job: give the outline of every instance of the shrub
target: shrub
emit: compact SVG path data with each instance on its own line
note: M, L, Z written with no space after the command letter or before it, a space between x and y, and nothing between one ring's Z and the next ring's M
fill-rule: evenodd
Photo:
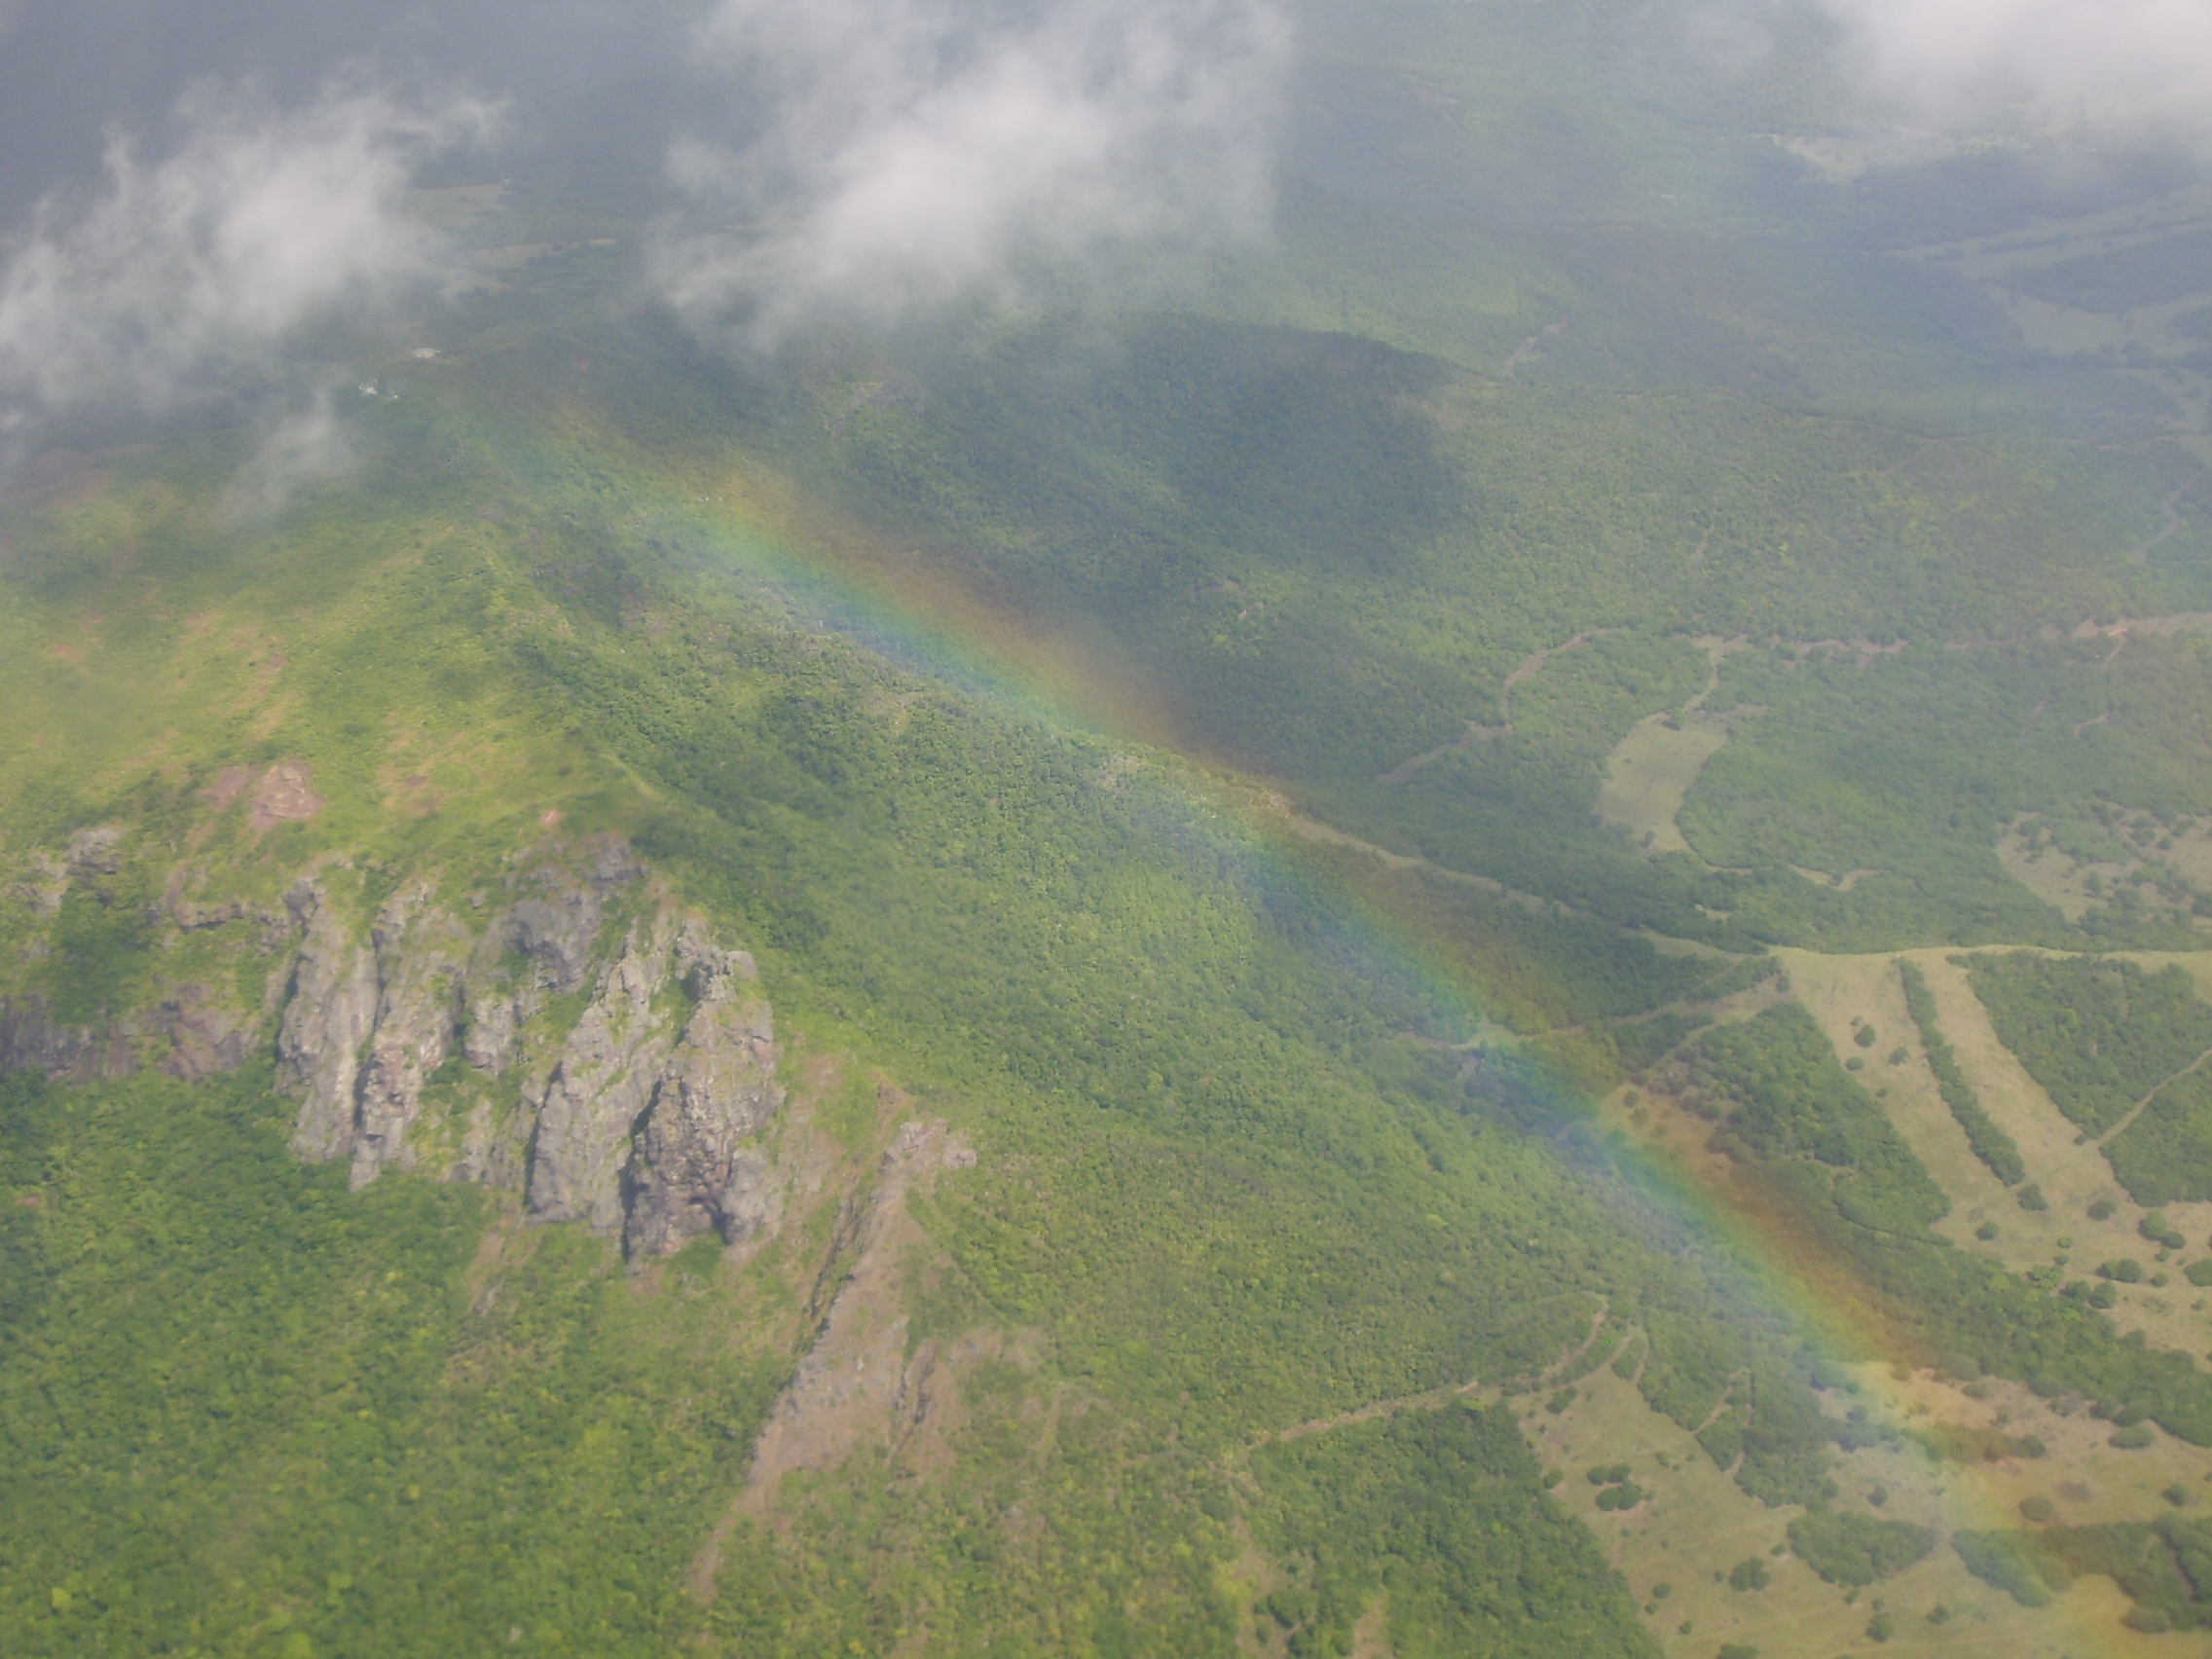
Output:
M2140 1423L2131 1426L2120 1428L2110 1437L2109 1444L2116 1449L2126 1450L2136 1450L2148 1448L2154 1444L2157 1437L2155 1432L2148 1424Z
M2027 1520L2037 1523L2047 1523L2055 1518L2056 1506L2049 1497L2040 1494L2035 1494L2021 1500L2018 1506L2020 1514Z
M2020 1189L2016 1195L2017 1201L2023 1209L2039 1212L2048 1209L2047 1201L2037 1183L2030 1183Z
M2108 1197L2096 1199L2087 1208L2087 1214L2092 1220L2101 1221L2109 1219L2117 1210L2117 1202Z
M2052 1593L2017 1544L2018 1535L1993 1532L1960 1532L1953 1537L1953 1547L1970 1573L2008 1593L2020 1606L2039 1607L2047 1604Z
M1797 1555L1825 1581L1858 1588L1888 1577L1925 1558L1935 1548L1936 1536L1924 1527L1856 1515L1815 1513L1803 1515L1788 1525L1788 1540Z
M1727 1581L1731 1589L1740 1592L1759 1591L1767 1588L1771 1581L1771 1571L1765 1560L1754 1556L1740 1563L1730 1571Z

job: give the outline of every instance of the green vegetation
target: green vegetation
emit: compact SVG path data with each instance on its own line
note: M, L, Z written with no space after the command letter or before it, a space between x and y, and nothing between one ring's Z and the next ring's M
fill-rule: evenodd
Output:
M2153 974L2128 961L2015 953L1976 955L1969 964L1973 988L1988 1011L1996 1033L2070 1120L2090 1135L2104 1135L2151 1092L2212 1049L2212 1007L2198 998L2189 973L2175 965Z
M781 1380L782 1360L732 1346L726 1332L754 1316L749 1297L707 1262L681 1261L643 1297L608 1272L597 1243L558 1230L516 1235L498 1300L476 1297L468 1270L489 1216L477 1192L400 1179L350 1195L341 1167L302 1167L286 1147L290 1113L256 1070L195 1087L148 1076L81 1091L48 1088L19 1073L0 1085L0 1189L8 1194L0 1374L0 1630L11 1654L79 1656L290 1643L285 1652L441 1654L510 1628L607 1654L652 1654L690 1619L680 1581L689 1552L744 1468L748 1441Z
M2212 756L2194 714L2212 693L2212 641L2178 636L2115 655L2095 643L2041 642L1953 649L1937 634L1910 634L1899 649L1868 654L1837 647L1737 652L1726 659L1707 710L1740 717L1728 743L1708 763L1684 800L1679 824L1693 850L1712 865L1774 873L1741 883L1732 920L1751 933L1833 950L1867 951L1906 944L2010 943L2079 949L2089 943L2194 949L2194 890L2157 861L2157 841L2212 813ZM2059 839L2094 833L2101 853L2129 868L2075 927L2006 870L1995 852L2001 838L2025 824L2033 857L2060 859ZM1829 872L1869 871L1846 890L1804 880L1788 866Z
M959 1377L964 1426L928 1479L887 1482L876 1460L786 1480L774 1521L730 1520L711 1604L685 1593L685 1572L741 1486L755 1426L816 1327L805 1309L825 1239L796 1235L741 1271L697 1251L628 1280L608 1245L563 1229L517 1229L493 1198L392 1172L356 1197L336 1169L297 1166L263 1068L203 1083L136 1079L10 1096L7 1224L39 1245L10 1250L0 1392L18 1416L0 1450L0 1646L34 1657L263 1639L397 1658L522 1639L644 1654L700 1636L791 1655L882 1645L924 1604L939 1651L1063 1646L1065 1630L1168 1632L1178 1652L1226 1652L1244 1613L1223 1600L1249 1443L1288 1425L1477 1378L1531 1381L1586 1341L1596 1309L1644 1334L1644 1393L1685 1426L1736 1397L1707 1444L1773 1501L1820 1489L1823 1446L1801 1334L1745 1293L1740 1263L1680 1251L1680 1222L1572 1140L1572 1094L1541 1059L1450 1051L1471 1012L1366 947L1334 864L1301 865L1256 837L1169 757L1012 715L790 621L763 554L552 447L492 457L469 423L428 399L378 411L391 467L427 467L417 519L338 493L254 539L209 515L207 457L153 455L84 518L26 516L13 525L0 809L9 846L56 849L87 825L123 831L66 926L86 949L55 967L34 886L7 896L15 991L109 1011L190 982L259 1008L269 970L257 923L210 924L157 960L133 927L186 846L198 903L273 904L304 863L348 856L367 905L419 870L460 902L548 836L623 832L761 964L787 1051L883 1072L976 1141L979 1165L915 1206L940 1265L913 1288L915 1339L1038 1332L1031 1360L978 1360ZM1449 1646L1468 1618L1518 1620L1528 1651L1642 1651L1624 1595L1598 1589L1588 1536L1546 1502L1511 1422L1441 1416L1345 1430L1251 1455L1281 1547L1310 1554L1401 1508L1389 1552L1348 1562L1343 1584L1389 1583L1394 1643ZM1542 1017L1624 1014L1747 970L1670 957L1574 916L1520 922L1500 903L1500 931L1558 971L1525 1005ZM322 812L260 833L208 788L286 758L311 766ZM102 596L118 522L139 547L131 591L81 664L45 649ZM1423 1495L1428 1458L1483 1479ZM143 1340L156 1308L179 1335Z
M1801 1008L1787 1004L1698 1038L1678 1079L1692 1107L1719 1124L1714 1140L1756 1179L1799 1244L1851 1272L1865 1309L1923 1360L1972 1378L1986 1372L2016 1378L2046 1397L2071 1388L2151 1419L2192 1444L2212 1444L2212 1383L2184 1353L2159 1353L2120 1340L2110 1325L2074 1297L2052 1294L1973 1252L1957 1249L1929 1228L1948 1207L1943 1195L1873 1101L1840 1065L1820 1027Z
M1441 1659L1479 1647L1514 1659L1544 1659L1563 1650L1598 1655L1655 1656L1659 1645L1635 1623L1625 1582L1601 1563L1594 1541L1534 1487L1534 1466L1507 1411L1479 1412L1456 1406L1397 1416L1272 1445L1254 1455L1253 1467L1264 1493L1253 1530L1272 1555L1293 1565L1295 1592L1271 1599L1297 1654L1349 1654L1351 1628L1378 1595L1387 1594L1390 1648L1413 1659Z
M626 298L616 252L547 261L421 325L440 358L346 417L363 469L258 521L221 507L247 434L71 435L75 484L0 503L0 996L108 1040L77 1054L82 1086L0 1085L0 1648L12 1655L904 1654L1346 1654L1368 1618L1397 1655L1652 1655L1628 1594L1503 1409L1404 1407L1478 1380L1568 1414L1607 1365L1765 1505L1802 1504L1791 1544L1830 1583L1868 1585L1927 1553L1919 1528L1831 1513L1833 1450L1903 1441L1863 1405L1830 1416L1825 1343L2094 1399L2118 1444L2212 1440L2212 1380L2102 1317L2143 1267L2061 1287L1936 1235L1947 1200L1872 1098L1883 1039L1863 1026L1845 1064L1794 1004L1715 1027L1715 1004L1775 978L1768 947L2196 947L2207 896L2166 856L2212 818L2212 644L2192 635L2071 639L2082 620L2212 609L2212 530L2151 387L2090 361L2022 363L2010 323L1934 265L1865 255L2081 209L2039 156L1972 155L1827 183L1777 144L1832 92L1793 48L1702 107L1669 87L1615 8L1482 5L1307 9L1314 101L1362 131L1287 183L1278 258L1226 258L1166 311L1059 308L796 342L776 366L726 363ZM707 1242L631 1274L606 1240L518 1221L509 1196L393 1171L361 1192L290 1157L266 1023L227 1074L165 1035L186 1008L254 1018L283 995L284 889L310 866L362 914L415 879L454 906L591 835L627 837L676 897L758 956L793 1094L818 1130L823 1207L746 1260ZM2212 1197L2212 1015L2171 972L2018 954L1972 964L2000 1035L2090 1133L2151 1102L2108 1153L2140 1202ZM737 1502L758 1427L818 1334L895 1115L942 1116L978 1156L910 1200L914 1238L890 1290L937 1415ZM2110 1562L2149 1630L2202 1622L2203 1533L2160 1527L1959 1535L1961 1558L2024 1602ZM1704 1113L1757 1214L1759 1247L1705 1218L1588 1109L1627 1080ZM1681 852L1596 816L1623 740L1683 736ZM1917 972L1900 970L1945 1104L2024 1209L2046 1200L1965 1082ZM2173 248L2045 273L2099 303L2171 282ZM240 791L280 761L311 767L319 812L257 825ZM1920 1434L1938 1457L2039 1455L1997 1429ZM485 237L605 229L541 199ZM1650 1495L1617 1463L1589 1474L1608 1518ZM1395 855L1300 835L1285 806ZM63 880L72 834L119 833Z
M1886 1578L1925 1558L1935 1548L1936 1536L1924 1527L1856 1515L1814 1511L1789 1523L1788 1539L1793 1553L1826 1582L1861 1588Z
M2142 1112L2104 1147L2117 1177L2139 1203L2151 1204L2212 1198L2212 1072L2198 1063L2212 1051L2212 1007L2197 997L2188 971L2173 965L2153 974L2126 960L2052 958L2023 952L1972 958L1972 982L2000 1037L2073 1122L2089 1134L2107 1135L2142 1103ZM2162 1223L2157 1235L2172 1249L2180 1240L2166 1240Z
M2006 1186L2017 1186L2025 1179L2026 1169L2014 1140L1988 1116L1960 1069L1954 1053L1939 1028L1935 1001L1918 967L1902 957L1897 961L1908 1009L1919 1030L1930 1066L1942 1098L1965 1132L1975 1155ZM1976 1235L1986 1239L1996 1237L1995 1224L1989 1224Z
M2032 1532L1960 1532L1952 1541L1967 1568L2026 1606L2041 1606L2083 1575L2101 1574L2114 1579L2135 1604L2126 1622L2131 1628L2149 1633L2212 1628L2212 1600L2200 1588L2212 1582L2212 1524L2164 1515L2150 1523L2124 1523L2083 1528L2050 1528Z
M2152 1098L2139 1119L2108 1143L2106 1150L2117 1177L2139 1203L2159 1203L2212 1198L2212 1068L2201 1067L2163 1085ZM2178 1234L2166 1240L2169 1249L2181 1245Z

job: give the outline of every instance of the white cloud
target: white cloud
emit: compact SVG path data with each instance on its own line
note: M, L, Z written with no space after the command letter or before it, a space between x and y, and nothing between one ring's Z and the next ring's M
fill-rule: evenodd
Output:
M487 133L494 112L469 97L408 105L375 92L331 92L304 110L245 111L235 94L203 89L181 110L186 136L172 154L151 163L123 135L110 138L101 188L83 200L47 199L0 266L0 407L10 427L26 434L53 418L91 411L165 412L247 389L270 390L306 330L337 318L356 319L433 277L429 236L404 213L404 190L424 157ZM318 445L290 444L297 460L314 448L335 455L316 387L292 388L293 417L325 433Z
M1043 0L1012 5L977 0L723 0L700 37L701 59L728 85L733 122L756 128L746 140L682 145L673 166L693 209L662 241L656 270L661 292L695 321L736 324L765 342L804 315L836 311L881 319L952 294L1017 290L1023 270L1064 273L1087 259L1149 242L1255 235L1270 213L1274 128L1289 51L1289 27L1268 0Z
M1880 89L1939 119L1972 119L2002 109L2036 121L2122 137L2212 139L2212 5L2206 0L1821 0L1826 11L1846 27L1862 64Z

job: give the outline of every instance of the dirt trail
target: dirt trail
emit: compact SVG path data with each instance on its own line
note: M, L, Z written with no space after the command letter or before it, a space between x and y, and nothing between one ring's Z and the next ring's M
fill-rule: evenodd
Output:
M2146 561L2149 552L2181 531L2184 523L2178 509L2179 501L2202 481L2210 469L2200 468L2194 476L2163 498L2162 504L2166 517L2165 525L2149 539L2128 553L2128 562L2139 563Z
M1448 1384L1419 1393L1377 1401L1359 1408L1265 1433L1252 1444L1263 1445L1304 1438L1409 1410L1436 1409L1455 1399L1469 1396L1502 1398L1506 1393L1539 1390L1581 1359L1602 1335L1609 1316L1609 1308L1599 1308L1583 1340L1551 1363L1534 1380L1524 1380L1518 1387L1512 1382L1485 1384L1479 1377L1461 1384ZM1622 1335L1624 1345L1636 1335L1634 1327Z
M2109 1130L2094 1142L2100 1149L2110 1144L2130 1126L2156 1097L2171 1085L2202 1068L2208 1061L2212 1061L2212 1049L2209 1049L2193 1062L2160 1082L2132 1106L2128 1112Z
M1506 676L1498 690L1502 724L1492 726L1469 720L1463 735L1410 758L1377 778L1378 785L1395 786L1407 783L1423 767L1451 753L1459 752L1512 733L1511 693L1515 687L1540 672L1553 655L1575 649L1597 638L1622 630L1603 629L1579 633L1557 646L1541 648L1525 659L1522 664Z
M1365 853L1393 869L1419 869L1459 885L1471 887L1533 912L1587 919L1586 913L1535 895L1509 888L1492 878L1450 869L1419 857L1395 853L1301 813L1283 801L1278 809L1291 830L1302 838L1341 846Z

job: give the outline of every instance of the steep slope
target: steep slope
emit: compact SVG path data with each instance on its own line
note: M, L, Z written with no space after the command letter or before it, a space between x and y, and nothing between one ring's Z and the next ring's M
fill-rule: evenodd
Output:
M394 468L459 440L402 495L378 478L256 531L225 521L205 452L120 455L12 520L6 821L12 856L5 1611L11 1651L75 1653L269 1643L282 1651L474 1652L518 1642L643 1653L713 1629L799 1652L845 1644L1054 1650L1134 1629L1149 1649L1228 1650L1260 1582L1239 1578L1248 1441L1375 1401L1540 1372L1587 1329L1591 1292L1637 1283L1702 1330L1705 1295L1605 1216L1598 1192L1513 1130L1469 1116L1450 1078L1388 1037L1443 1016L1410 989L1350 973L1345 945L1168 760L1002 715L790 623L720 557L656 553L633 517L557 491L479 516L489 478L455 416L426 411L386 453ZM1435 1499L1517 1520L1481 1547L1486 1574L1531 1587L1492 1605L1406 1616L1446 1643L1475 1616L1517 1651L1643 1651L1627 1601L1550 1504L1519 1436L1491 1425L1468 1443L1489 1484ZM1337 1606L1361 1604L1376 1564L1329 1567L1317 1511L1279 1497L1278 1548L1321 1553Z

